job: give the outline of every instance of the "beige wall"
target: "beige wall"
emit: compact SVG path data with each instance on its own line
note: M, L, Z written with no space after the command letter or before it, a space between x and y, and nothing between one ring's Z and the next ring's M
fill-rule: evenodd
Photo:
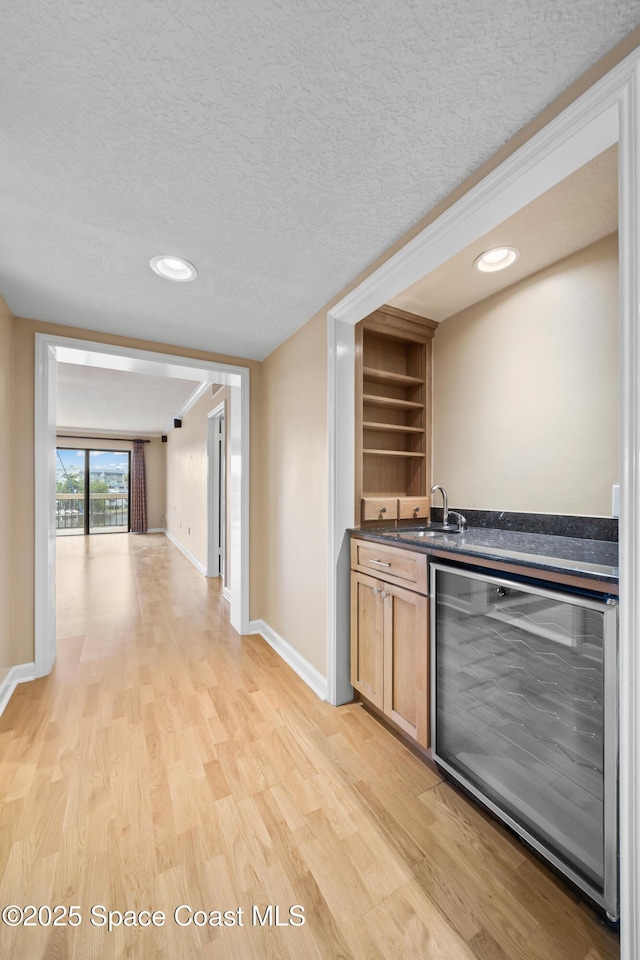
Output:
M147 492L147 525L149 529L164 528L164 518L166 514L166 448L167 444L163 444L159 437L150 438L150 443L144 446L145 456L145 469Z
M433 481L446 487L451 505L468 508L598 516L611 515L611 485L617 483L618 465L617 347L618 343L618 269L617 238L614 234L441 323L434 340L434 418Z
M171 430L168 435L167 450L167 497L166 528L187 551L206 568L207 564L207 489L208 467L207 442L208 414L216 403L212 400L211 389L207 391L182 418L182 427Z
M166 444L162 444L160 437L149 438L150 442L144 445L145 459L145 471L147 494L147 526L151 529L163 528L164 524L163 518L166 512L166 459L165 454ZM133 448L133 441L126 440L75 438L68 435L58 438L58 446L82 449L88 448L102 450L106 449L132 452ZM139 438L144 439L144 433Z
M15 662L12 657L11 624L11 585L12 553L11 533L12 503L11 443L12 435L12 344L14 319L0 296L0 449L3 454L3 467L0 471L0 679L1 684L9 669Z
M325 677L326 675L327 647L327 548L328 544L327 433L327 341L326 320L316 317L300 329L263 362L264 429L262 439L262 469L263 619Z
M233 357L58 325L16 318L14 322L13 345L13 403L12 474L15 479L13 509L12 588L11 592L13 627L12 664L32 661L34 657L34 536L33 519L34 497L34 381L35 333L39 332L137 348L201 359L243 365L251 370L251 400L250 429L252 438L259 438L261 431L261 364ZM257 526L252 526L250 550L250 614L253 619L261 616L260 573L261 554ZM252 448L250 470L250 508L252 516L259 515L261 473L258 452Z
M206 569L208 540L207 522L208 446L209 413L224 402L226 437L228 442L230 426L230 391L228 387L214 387L215 397L209 389L182 418L182 427L171 431L168 436L167 451L167 529ZM230 571L230 541L229 496L226 500L224 585L231 590ZM230 459L227 455L225 462L228 492L230 477Z

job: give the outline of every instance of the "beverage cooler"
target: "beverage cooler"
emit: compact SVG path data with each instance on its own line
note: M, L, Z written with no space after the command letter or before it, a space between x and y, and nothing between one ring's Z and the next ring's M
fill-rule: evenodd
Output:
M436 563L431 563L431 709L433 756L438 765L594 900L614 920L618 918L617 793L617 601L592 593L559 589Z

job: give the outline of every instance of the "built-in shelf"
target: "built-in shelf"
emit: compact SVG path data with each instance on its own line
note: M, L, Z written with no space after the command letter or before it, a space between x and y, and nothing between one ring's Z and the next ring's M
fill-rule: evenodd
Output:
M425 381L423 378L401 374L370 367L363 367L363 380L373 382L385 385L407 387L415 387L423 385Z
M423 410L426 404L411 401L369 394L364 394L362 399L364 404L366 404L398 410Z
M424 458L426 453L422 452L402 451L383 449L363 449L363 454L368 455L411 458Z
M431 342L437 323L388 305L383 305L358 324L355 331L355 392L356 396L355 451L355 478L356 506L363 521L404 519L413 517L428 518L430 507L428 491L431 469ZM377 490L379 494L362 493L368 490Z
M373 421L363 421L363 428L383 432L389 432L401 434L423 434L425 430L421 427L417 427Z

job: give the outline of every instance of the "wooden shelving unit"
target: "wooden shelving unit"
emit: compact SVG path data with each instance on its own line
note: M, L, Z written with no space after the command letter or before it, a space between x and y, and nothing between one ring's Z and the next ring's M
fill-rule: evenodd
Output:
M429 498L427 483L430 475L431 389L431 342L437 323L388 306L383 306L361 322L356 328L356 509L361 519L395 519L401 515L428 516ZM394 500L398 501L396 508L392 506Z
M421 386L424 382L423 378L384 371L369 367L363 367L363 377L370 382L396 386Z
M374 394L363 394L362 400L364 405L368 404L373 406L377 406L389 409L406 410L413 410L424 409L425 404L400 398L372 395Z

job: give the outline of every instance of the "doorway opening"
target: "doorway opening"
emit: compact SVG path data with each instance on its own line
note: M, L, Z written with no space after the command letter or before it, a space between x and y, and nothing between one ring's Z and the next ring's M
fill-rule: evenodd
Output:
M96 376L102 371L118 371L179 380L195 381L207 388L214 384L223 385L228 391L230 468L227 495L230 536L228 546L229 561L224 569L233 585L229 615L231 626L240 634L250 632L249 601L249 368L230 364L52 335L37 333L35 356L35 637L35 677L45 676L50 672L56 657L56 501L57 399L56 386L58 367L75 364L93 369Z
M56 536L83 535L110 533L128 533L130 529L130 492L131 456L130 451L60 447L56 447L56 510L55 514Z

